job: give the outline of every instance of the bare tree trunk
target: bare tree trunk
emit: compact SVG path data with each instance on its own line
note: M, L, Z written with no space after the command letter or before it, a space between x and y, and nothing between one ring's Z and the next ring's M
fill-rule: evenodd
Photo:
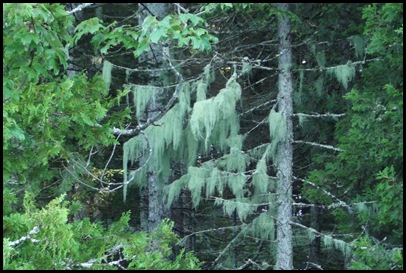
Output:
M320 236L316 236L312 241L310 245L310 250L309 261L313 263L314 264L318 264L319 262L320 248L321 239L320 241ZM319 213L320 209L317 205L311 207L310 211L311 217L311 222L310 224L311 228L316 229L314 230L320 231L319 219L318 218Z
M158 226L163 218L168 214L164 207L163 200L162 183L159 183L157 176L154 172L148 172L147 187L140 190L141 203L140 204L140 215L141 227L143 230L152 231ZM150 15L155 16L159 20L163 18L168 14L169 8L169 3L141 3L139 6L139 24L141 25L146 17ZM151 44L149 51L140 56L140 60L152 68L160 68L163 64L162 46L159 44ZM149 84L159 87L159 80L162 72L153 71L148 74ZM160 106L156 99L147 107L147 118L151 118L154 114L154 111Z
M290 223L292 215L292 157L293 151L292 146L293 138L292 121L291 117L293 112L292 107L292 75L290 71L292 59L291 45L290 40L290 24L289 19L284 12L288 10L289 4L285 3L281 3L277 5L283 14L278 17L279 53L279 66L278 97L277 101L278 105L278 110L283 116L286 123L286 136L279 144L276 155L276 164L278 171L277 202L278 219L277 228L277 248L275 269L284 270L289 270L293 269L293 258L292 235L292 231Z

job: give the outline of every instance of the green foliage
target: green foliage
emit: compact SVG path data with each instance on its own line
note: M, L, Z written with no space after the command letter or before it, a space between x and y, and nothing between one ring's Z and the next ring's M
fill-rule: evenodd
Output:
M379 243L374 243L370 237L366 236L362 236L354 242L355 248L353 252L352 257L350 269L361 270L403 270L403 260L402 249L397 248L391 249L387 249L384 244Z
M205 20L200 17L193 14L186 13L178 15L168 15L160 21L154 16L147 16L141 26L124 25L117 27L115 22L107 26L103 26L101 20L97 18L93 18L83 21L77 27L72 41L76 44L84 34L93 34L91 41L95 50L100 50L101 55L106 55L112 47L123 46L128 50L132 50L136 59L144 52L149 51L149 44L166 43L175 41L179 47L186 47L198 51L212 51L211 43L218 43L218 39L212 35L204 28L206 24Z
M400 238L404 235L400 233L403 226L403 207L403 184L398 182L395 176L395 171L393 166L390 166L381 171L376 175L376 179L379 181L374 189L366 188L365 195L365 199L375 200L374 209L370 210L364 210L358 215L363 222L373 221L372 230L375 232L381 232L390 233L395 238Z
M201 264L191 251L185 254L183 249L173 260L169 259L172 254L172 247L179 239L172 231L173 223L168 220L163 221L156 231L149 235L143 232L129 232L130 228L128 224L130 217L130 212L123 213L119 220L112 223L106 230L101 224L91 223L87 217L81 221L67 221L71 213L68 208L69 202L64 201L64 194L53 200L45 207L41 209L31 209L32 195L26 195L24 202L30 204L24 212L14 212L8 216L3 216L3 269L33 269L37 270L58 269L114 269L114 264L123 261L127 261L128 269L199 269Z
M337 123L336 138L339 148L344 150L337 155L319 155L315 162L323 167L319 170L313 170L308 175L309 180L337 196L355 208L355 215L350 215L342 208L335 209L332 214L341 233L368 232L368 236L364 236L353 242L354 248L351 269L399 269L403 267L403 261L399 257L403 235L403 141L402 137L403 125L403 80L398 71L403 69L402 38L402 4L372 4L363 8L363 17L366 21L364 36L352 36L351 39L356 55L369 54L364 56L379 58L379 61L367 64L362 69L362 81L343 97L349 102L346 116ZM305 198L329 205L335 202L331 197L319 194L316 189L309 189L305 186ZM343 86L355 75L348 67L341 66L340 71L333 70ZM365 54L362 50L367 47Z
M88 33L93 34L100 30L100 29L104 29L103 25L101 20L95 17L87 20L83 21L76 26L75 31L75 35L72 41L76 45L78 41L83 35Z
M62 162L77 152L86 152L94 145L110 145L116 142L111 130L112 124L122 123L128 111L114 116L114 119L107 119L107 112L115 105L115 100L108 97L107 85L99 75L89 80L83 72L69 78L65 75L71 38L67 30L72 24L72 17L67 15L64 7L58 4L5 4L3 13L5 25L3 30L4 52L4 71L3 86L5 90L3 97L3 157L5 158L3 166L3 181L16 180L23 185L28 177L30 181L26 184L35 193L42 186L54 181L64 167L54 162Z
M367 49L369 54L377 54L385 57L391 62L396 62L396 64L400 64L398 58L394 58L393 55L397 55L401 53L403 46L403 3L387 3L385 4L369 4L363 11L363 19L366 19L364 34L370 36L371 39Z

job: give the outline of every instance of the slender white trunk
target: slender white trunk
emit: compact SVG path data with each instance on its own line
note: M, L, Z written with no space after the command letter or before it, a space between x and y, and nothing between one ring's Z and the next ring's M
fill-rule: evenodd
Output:
M293 152L292 145L293 140L292 119L292 76L290 71L292 62L292 56L290 38L290 24L289 19L286 15L282 14L278 19L279 53L279 66L278 97L277 101L278 105L278 110L283 116L286 123L287 132L285 137L279 144L276 156L276 163L278 170L277 203L278 208L277 237L277 248L275 269L284 270L289 270L293 269L293 258L292 235L292 231L290 223L292 215L292 156ZM289 4L285 3L281 3L277 5L282 12L289 10Z

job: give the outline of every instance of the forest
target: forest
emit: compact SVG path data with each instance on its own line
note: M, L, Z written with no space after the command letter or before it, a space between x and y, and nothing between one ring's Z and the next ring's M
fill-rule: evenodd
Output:
M188 270L403 270L403 3L23 3L3 3L3 269L20 270Z

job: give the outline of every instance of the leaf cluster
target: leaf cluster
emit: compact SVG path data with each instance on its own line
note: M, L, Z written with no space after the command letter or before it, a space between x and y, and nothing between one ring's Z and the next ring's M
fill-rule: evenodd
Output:
M136 269L168 269L172 270L183 269L199 269L201 264L191 251L185 254L184 249L172 257L172 246L178 241L178 237L172 231L173 223L166 219L150 236L143 232L134 231L128 224L130 217L130 212L123 213L119 219L106 228L97 223L91 223L88 218L78 221L70 221L71 212L69 208L70 203L64 200L66 196L62 195L51 201L46 207L39 209L35 207L34 195L27 192L24 198L25 207L24 211L18 212L14 211L3 217L3 269L32 269L36 270L59 269L116 269L115 265L121 268ZM6 190L2 196L8 198L14 194Z
M123 25L116 27L116 21L107 26L103 26L103 22L97 18L91 18L80 23L77 27L72 41L76 44L83 35L88 34L93 34L91 41L94 47L95 51L100 50L101 55L105 55L112 49L121 46L133 52L135 58L137 58L144 52L148 51L150 44L158 44L156 43L171 44L176 43L176 47L186 47L196 51L211 51L212 48L211 43L217 43L218 39L212 35L204 28L206 24L205 20L200 17L190 13L175 15L172 14L168 15L160 21L154 16L147 16L140 26Z

